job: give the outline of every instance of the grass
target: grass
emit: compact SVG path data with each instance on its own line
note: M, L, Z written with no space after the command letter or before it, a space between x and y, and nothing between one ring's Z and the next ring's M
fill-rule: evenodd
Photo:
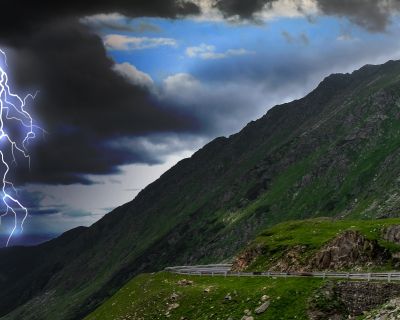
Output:
M307 319L307 301L314 291L322 285L323 279L298 279L290 278L286 279L230 277L184 276L162 272L154 274L143 274L136 277L124 286L119 291L96 310L83 320L102 320L155 319L206 319L225 320L229 318L239 319L243 316L246 309L251 310L255 319ZM265 314L254 315L254 310L259 304L260 298L264 295L269 295L271 303ZM169 299L173 293L179 294L176 302L180 306L168 312L168 305L173 302ZM179 286L178 281L185 278L193 281L193 285L187 286ZM227 294L231 294L232 300L224 299Z
M266 253L258 257L249 267L250 270L267 270L269 262L283 254L285 249L297 246L303 246L307 248L306 256L310 255L339 234L347 230L351 230L358 231L370 240L376 240L378 244L392 252L400 251L400 246L386 241L382 237L382 231L386 226L400 224L400 218L372 220L335 220L328 218L318 218L314 219L284 222L268 229L260 234L250 246L262 246Z

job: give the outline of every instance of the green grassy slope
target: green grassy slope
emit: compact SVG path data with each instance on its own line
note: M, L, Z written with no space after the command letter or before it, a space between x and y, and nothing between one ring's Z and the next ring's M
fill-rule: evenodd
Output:
M301 247L305 248L300 259L306 262L309 257L320 249L330 241L347 230L358 231L367 239L372 241L376 241L379 246L393 253L400 252L400 245L386 241L383 237L383 232L386 227L394 225L400 225L400 218L372 220L334 220L326 218L317 218L298 221L290 221L279 224L264 231L248 246L244 250L244 252L257 248L261 248L262 254L258 255L254 261L248 266L247 270L258 271L267 271L277 260L283 256L288 249L302 246ZM380 269L392 270L393 268L389 261L387 265L379 266ZM371 270L376 270L377 266L370 266Z
M246 278L185 276L163 273L152 274L144 274L136 277L120 289L117 293L91 314L84 320L95 320L150 319L165 319L172 293L178 293L177 303L179 307L170 311L168 319L203 319L239 319L243 316L246 309L251 310L255 319L306 319L307 301L313 291L321 285L323 281L318 279L296 279ZM260 298L264 295L268 295L271 299L271 305L264 314L254 316L254 310L259 304ZM177 285L180 279L193 280L193 285L187 286ZM229 293L232 297L231 301L224 298ZM204 291L208 288L209 292Z

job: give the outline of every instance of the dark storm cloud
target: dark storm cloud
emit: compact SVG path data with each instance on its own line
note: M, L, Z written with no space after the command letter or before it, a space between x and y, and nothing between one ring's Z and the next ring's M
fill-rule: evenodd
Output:
M90 32L85 26L72 22L65 22L61 24L52 26L51 33L44 30L37 33L25 42L26 49L21 52L31 58L29 80L25 70L17 66L20 59L17 51L15 57L11 56L9 60L12 70L17 70L16 81L21 84L23 80L26 87L28 82L34 84L36 80L44 89L37 98L35 108L45 122L54 125L68 133L78 131L82 126L99 136L119 135L128 133L139 134L155 131L181 130L187 128L188 119L183 116L171 115L165 110L161 108L145 89L134 86L112 70L114 63L107 55L101 39L95 34Z
M105 174L118 172L118 165L137 162L155 162L146 155L142 155L128 150L117 150L109 146L104 142L117 137L141 135L152 132L176 132L192 130L197 126L189 116L177 113L171 113L154 100L146 89L132 85L112 70L113 61L108 57L101 39L91 28L80 23L79 19L88 15L118 12L129 17L146 16L173 17L199 13L198 7L191 3L171 0L141 1L88 1L58 2L13 0L2 2L2 12L7 12L0 21L0 45L9 48L9 64L13 74L13 82L23 89L33 88L41 91L35 103L34 111L48 132L44 140L35 145L32 163L32 170L25 172L19 168L17 180L21 182L37 182L61 184L82 183L91 183L84 174ZM108 27L121 28L115 23Z
M392 14L399 13L400 7L400 0L390 0L386 1L374 0L315 0L316 3L322 14L340 16L348 19L352 22L372 32L379 32L384 31L391 21ZM243 19L253 20L255 14L261 11L270 9L273 5L277 4L280 0L252 0L248 1L234 0L217 0L214 6L220 10L226 18L237 16ZM295 2L298 6L299 12L305 12L303 7L301 1Z
M383 1L377 0L354 0L350 1L346 0L318 0L318 5L322 12L328 15L335 15L345 17L354 23L363 27L373 32L377 32L384 31L390 22L392 14L400 12L400 1L396 0Z
M112 13L116 12L131 17L149 16L168 17L173 18L178 16L199 13L199 8L193 3L184 1L166 0L137 0L133 1L127 0L117 0L111 1L107 0L71 1L37 1L15 0L6 0L1 2L1 10L4 14L0 20L0 38L7 38L14 41L17 39L23 41L27 35L34 33L44 25L49 26L49 20L55 21L62 20L66 17L73 18L80 18L84 16L102 13Z
M241 0L217 0L214 5L217 8L222 12L225 17L239 16L240 18L247 19L252 19L254 14L264 9L266 5L270 5L277 0L249 0L245 1Z

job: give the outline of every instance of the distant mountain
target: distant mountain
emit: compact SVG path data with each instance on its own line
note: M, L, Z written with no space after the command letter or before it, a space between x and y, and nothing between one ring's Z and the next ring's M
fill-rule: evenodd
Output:
M10 245L15 246L32 246L37 245L50 240L58 236L54 234L25 234L21 233L23 234L14 235L10 244ZM0 248L5 247L8 239L9 235L4 234L0 234Z
M261 230L282 221L322 216L345 218L374 218L400 215L400 61L390 61L380 66L368 65L350 74L335 74L328 77L312 92L302 99L274 107L262 118L249 124L240 132L227 138L217 138L196 153L189 159L183 160L142 191L134 200L114 210L89 228L74 229L51 241L35 247L0 249L0 319L80 319L139 272L158 270L168 265L199 262L221 261L232 257Z

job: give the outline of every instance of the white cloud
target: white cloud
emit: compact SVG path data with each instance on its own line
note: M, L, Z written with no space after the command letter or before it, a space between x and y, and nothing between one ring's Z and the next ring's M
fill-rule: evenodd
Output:
M194 58L198 58L206 60L215 59L222 59L234 56L241 56L245 55L254 54L254 52L242 48L234 49L230 49L224 52L216 52L216 48L212 45L208 45L204 43L198 46L188 47L185 52L188 57Z
M254 18L259 21L268 21L284 17L288 18L292 18L308 16L312 16L319 13L318 5L316 0L282 0L276 1L266 2L263 9L259 12L255 13ZM242 20L237 16L227 17L229 18L224 17L221 11L216 8L216 0L190 0L198 5L201 11L201 15L195 16L192 19L203 21L226 21L233 23L248 23Z
M160 46L176 46L177 44L176 40L171 38L160 38L138 37L131 37L123 35L111 34L104 37L104 42L105 46L109 49L116 50L139 50L159 47Z
M80 19L81 22L90 24L109 23L119 22L119 21L127 19L126 17L118 13L110 13L108 14L97 14L89 16L86 16Z
M107 14L98 14L84 17L80 19L80 22L89 26L92 28L97 29L105 28L122 31L133 31L133 28L129 25L130 18L124 16L118 13L111 13Z
M158 93L159 100L168 102L176 108L180 108L184 112L190 109L190 112L205 128L210 137L214 137L218 135L228 135L234 133L246 123L263 115L266 110L266 101L273 103L275 102L273 93L268 95L263 91L263 83L258 84L251 82L244 81L240 79L228 80L221 83L202 81L187 73L178 73L165 78Z
M153 80L150 75L137 69L135 66L129 63L125 62L120 64L115 64L112 69L116 72L122 76L132 84L151 89L152 88L154 84Z
M163 80L163 88L165 92L172 93L178 93L180 92L182 94L186 92L195 93L193 92L201 89L201 85L200 81L199 81L191 75L186 73L179 73L170 76Z
M313 16L319 13L317 1L313 0L281 0L279 1L266 3L263 10L255 14L255 18L264 21L268 21L283 17L288 18L294 18L308 16Z

